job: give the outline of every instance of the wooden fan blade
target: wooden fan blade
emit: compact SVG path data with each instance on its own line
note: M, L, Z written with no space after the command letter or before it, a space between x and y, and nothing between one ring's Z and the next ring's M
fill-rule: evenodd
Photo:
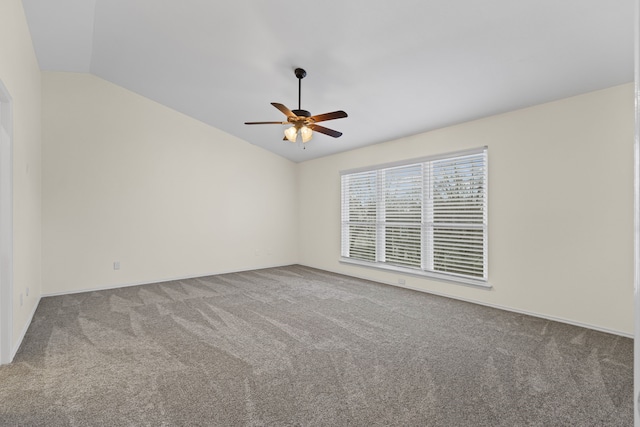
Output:
M283 104L275 103L272 102L271 104L283 113L288 117L296 118L297 117L296 114L295 114L285 106Z
M247 125L266 124L287 124L287 122L271 121L267 121L263 122L246 122L243 124Z
M348 117L347 113L341 110L328 113L313 116L308 119L316 123L318 122L344 118Z
M341 132L337 131L318 125L314 124L311 124L307 126L315 131L325 134L332 137L337 138L341 136L342 134Z

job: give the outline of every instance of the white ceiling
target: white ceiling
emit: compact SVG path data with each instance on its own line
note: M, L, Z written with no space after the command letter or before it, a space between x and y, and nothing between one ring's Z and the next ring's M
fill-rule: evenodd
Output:
M326 0L319 2L276 0L22 0L40 65L43 70L89 72L289 159L298 162L557 99L633 81L633 0L348 0ZM292 70L302 66L309 73L302 83L302 108L316 114L343 109L350 117L323 124L344 133L339 140L317 133L304 151L297 145L282 141L283 125L245 126L244 121L279 121L285 117L269 103L278 102L297 109L297 81Z

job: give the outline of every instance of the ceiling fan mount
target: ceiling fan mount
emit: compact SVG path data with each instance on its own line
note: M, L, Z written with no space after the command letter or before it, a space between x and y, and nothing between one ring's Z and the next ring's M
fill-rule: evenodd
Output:
M301 68L297 68L294 70L295 76L300 80L307 76L305 75L307 74L305 70Z
M301 108L301 81L307 74L305 70L301 68L295 68L294 73L298 81L298 109L291 110L282 104L272 102L271 104L287 116L287 121L277 122L245 122L246 125L265 124L273 124L294 125L285 130L285 140L296 142L298 134L301 134L303 144L312 138L312 130L336 138L340 137L343 133L315 124L324 121L348 117L347 113L341 110L312 116L310 112Z

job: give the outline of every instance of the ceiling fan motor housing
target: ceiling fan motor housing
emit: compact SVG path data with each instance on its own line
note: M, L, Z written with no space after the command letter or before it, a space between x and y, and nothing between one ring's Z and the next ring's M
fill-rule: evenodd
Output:
M303 117L311 117L311 113L309 111L300 109L293 109L295 110L291 110L295 115Z

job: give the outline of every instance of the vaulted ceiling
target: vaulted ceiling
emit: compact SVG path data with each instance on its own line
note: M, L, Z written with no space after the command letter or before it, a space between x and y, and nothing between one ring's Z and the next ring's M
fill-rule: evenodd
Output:
M91 73L289 159L298 162L557 99L633 81L633 0L373 0L326 0L319 2L276 0L22 0L41 69ZM303 151L299 145L282 141L283 125L245 126L244 121L277 121L285 118L270 102L278 102L297 109L297 82L293 69L303 67L309 75L302 81L302 108L316 114L342 109L350 116L324 124L345 134L337 139L316 133Z

